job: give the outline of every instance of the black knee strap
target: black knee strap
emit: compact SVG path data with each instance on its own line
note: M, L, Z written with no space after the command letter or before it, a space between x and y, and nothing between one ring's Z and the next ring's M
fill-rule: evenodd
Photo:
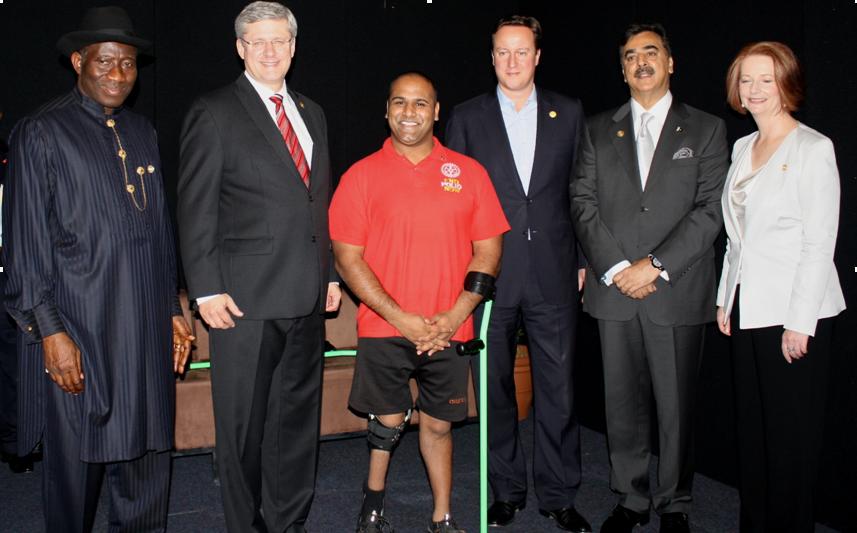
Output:
M398 425L391 428L386 426L374 415L370 413L368 416L367 440L371 448L391 452L396 446L401 436L411 417L412 411L410 408L406 414L404 420Z

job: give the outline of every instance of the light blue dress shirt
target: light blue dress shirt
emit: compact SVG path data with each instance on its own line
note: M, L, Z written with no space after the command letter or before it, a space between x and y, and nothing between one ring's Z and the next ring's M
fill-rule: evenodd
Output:
M538 114L536 92L535 86L521 110L516 111L514 102L505 95L498 85L497 94L503 119L517 171L525 193L528 193L533 165L536 139Z

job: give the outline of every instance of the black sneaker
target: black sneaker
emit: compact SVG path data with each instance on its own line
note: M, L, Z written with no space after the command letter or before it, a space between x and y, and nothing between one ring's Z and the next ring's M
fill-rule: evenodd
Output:
M394 530L392 526L383 515L383 511L379 512L373 509L369 514L361 515L358 519L356 533L394 533Z
M459 528L448 513L440 522L431 522L427 529L427 533L466 533L466 531Z

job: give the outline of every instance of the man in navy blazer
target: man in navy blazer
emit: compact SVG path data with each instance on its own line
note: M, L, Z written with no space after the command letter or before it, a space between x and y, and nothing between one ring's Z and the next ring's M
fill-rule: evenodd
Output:
M579 262L569 206L569 186L584 118L581 102L534 86L534 74L540 58L541 25L534 17L514 16L499 20L492 35L492 60L498 81L497 89L456 106L445 130L447 146L477 159L488 171L512 230L506 233L495 302L488 329L489 475L494 501L487 514L491 526L507 526L526 502L527 484L525 459L517 424L518 418L514 378L517 331L522 324L528 334L534 396L534 440L533 479L541 513L554 519L560 528L584 533L592 528L574 509L575 496L581 480L579 427L574 414L572 376L579 293Z
M178 213L182 256L190 295L211 330L212 390L215 419L217 461L227 529L232 532L302 532L314 493L318 447L324 336L323 311L338 308L339 286L328 284L331 266L327 211L330 188L330 169L325 116L317 103L286 87L285 78L296 48L297 23L291 11L277 2L252 2L235 18L236 48L246 69L235 82L199 98L190 108L183 126L178 194Z
M576 179L572 183L572 209L576 231L588 261L584 310L598 320L604 371L606 419L611 469L611 489L619 495L619 503L599 530L603 533L625 533L648 521L650 507L660 515L660 533L683 533L689 531L688 514L691 506L693 411L705 323L714 320L715 272L713 243L722 228L720 199L728 163L725 125L720 119L674 100L668 86L674 65L665 31L659 24L635 25L626 30L619 57L632 98L618 108L592 117L582 139ZM650 428L656 413L659 440L658 475L650 488L649 469L651 455Z

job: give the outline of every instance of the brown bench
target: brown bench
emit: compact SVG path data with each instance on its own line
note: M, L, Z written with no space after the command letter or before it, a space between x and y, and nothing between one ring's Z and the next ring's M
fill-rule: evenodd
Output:
M177 381L176 398L176 426L175 430L176 450L182 452L214 448L214 424L209 369L190 370L183 380ZM350 391L354 365L354 357L330 357L325 359L323 381L321 431L323 437L365 431L366 419L355 415L348 409L347 402ZM345 294L342 305L336 317L326 320L326 339L338 349L356 348L356 304ZM522 419L527 416L531 402L531 385L528 359L525 347L519 347L515 376L518 393L519 414ZM209 359L208 333L200 320L192 318L186 297L182 295L183 310L197 338L191 361L205 361ZM468 392L468 415L472 418L477 416L472 380ZM412 380L411 385L412 392L416 397L416 385ZM413 423L418 423L418 416L414 415Z

